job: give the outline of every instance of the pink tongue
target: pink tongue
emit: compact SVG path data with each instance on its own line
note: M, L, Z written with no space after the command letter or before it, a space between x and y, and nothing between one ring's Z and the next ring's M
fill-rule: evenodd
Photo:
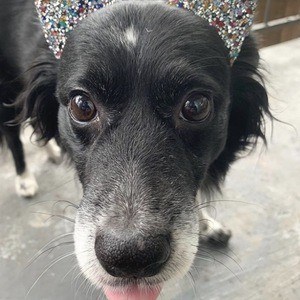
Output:
M160 287L152 288L154 289L142 290L138 289L138 287L133 287L129 289L124 291L112 290L108 288L104 289L105 294L108 300L156 300L158 297L160 293L161 289Z

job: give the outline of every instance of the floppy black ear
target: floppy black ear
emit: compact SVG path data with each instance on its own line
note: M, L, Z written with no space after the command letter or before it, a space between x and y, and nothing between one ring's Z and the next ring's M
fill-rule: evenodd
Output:
M259 53L255 42L252 37L248 37L244 43L240 55L232 67L231 74L231 103L227 142L224 150L216 161L214 162L209 171L211 178L214 178L216 187L219 181L222 181L228 170L231 163L244 151L253 149L257 143L257 141L260 137L266 144L265 131L265 116L272 118L270 111L267 92L263 82L263 78L259 70Z
M57 137L58 133L58 111L59 105L55 96L57 77L57 62L55 58L47 53L44 53L37 58L29 69L25 74L25 84L23 90L16 100L16 105L19 109L20 113L16 119L17 122L23 122L28 120L40 138L47 141L54 137Z
M250 37L246 39L239 57L232 67L232 73L231 96L232 102L231 107L227 146L234 154L239 151L250 149L256 145L258 138L261 138L266 144L265 131L265 116L272 118L269 108L268 95L264 85L263 78L259 70L259 60L260 58L256 44L253 38Z

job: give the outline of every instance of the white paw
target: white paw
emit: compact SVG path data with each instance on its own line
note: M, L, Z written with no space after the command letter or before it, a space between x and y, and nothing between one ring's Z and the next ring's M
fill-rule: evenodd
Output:
M232 235L231 231L210 216L207 212L205 208L200 208L199 211L199 219L200 237L201 239L210 243L215 244L221 246L226 246L228 243ZM198 190L196 201L198 202L200 207L201 207L201 196L199 191Z
M27 198L31 198L31 197L35 196L38 190L38 185L35 178L33 174L27 171L26 171L22 174L17 176L15 182L16 192L19 196Z
M200 219L200 231L201 229L200 235L202 239L208 242L213 244L217 244L221 246L223 246L227 245L229 240L232 235L231 231L229 230L221 224L209 216L206 212L202 212L203 219Z
M52 139L46 144L45 148L48 155L49 160L54 163L56 164L60 164L62 161L62 156L61 149L57 144L54 139Z
M231 230L229 230L224 227L221 227L217 229L208 230L206 233L206 239L209 243L218 245L222 246L226 246L228 243L232 235Z

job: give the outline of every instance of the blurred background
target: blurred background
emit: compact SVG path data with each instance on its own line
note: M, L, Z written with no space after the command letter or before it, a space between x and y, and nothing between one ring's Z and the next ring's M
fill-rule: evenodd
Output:
M258 7L256 17L256 24L253 29L259 34L260 38L260 44L262 47L266 47L300 37L300 0L258 0Z
M300 299L300 143L299 135L300 121L300 0L260 0L256 23L254 29L258 34L261 47L261 53L272 110L275 116L284 122L267 123L268 151L261 143L255 152L239 161L234 165L225 183L223 196L217 195L213 200L211 214L233 231L233 237L228 248L213 248L208 245L200 244L198 255L190 276L165 291L161 299L177 299L232 300L236 299L271 300L281 299L296 300ZM72 239L73 221L76 210L68 201L77 204L80 200L80 187L70 166L63 164L56 166L48 161L45 151L32 144L29 140L31 132L27 127L23 136L28 164L36 175L40 188L38 196L31 200L20 199L16 196L14 186L15 172L10 152L0 151L0 299L22 300L21 299L35 300L104 299L99 291L95 291L81 275L74 256Z

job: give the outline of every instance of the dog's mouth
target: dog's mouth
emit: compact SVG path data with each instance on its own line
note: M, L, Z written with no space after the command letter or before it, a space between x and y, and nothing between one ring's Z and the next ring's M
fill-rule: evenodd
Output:
M103 289L104 293L108 300L142 300L140 299L147 300L155 300L159 297L162 287L161 285L149 286L147 288L138 286L139 285L132 285L125 288L117 288L108 286L104 286Z

